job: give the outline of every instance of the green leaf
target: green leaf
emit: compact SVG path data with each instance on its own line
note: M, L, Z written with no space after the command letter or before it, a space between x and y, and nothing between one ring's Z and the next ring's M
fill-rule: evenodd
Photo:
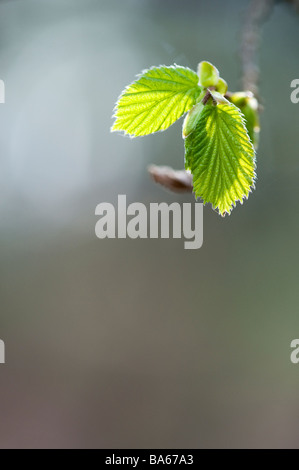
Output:
M187 68L175 65L168 67L164 66L152 68L143 72L139 77L137 81L128 86L121 95L116 105L114 116L116 119L111 131L122 131L132 136L138 136L150 134L157 131L165 130L185 113L192 108L203 89L198 84L198 77L195 72Z
M255 156L254 149L247 133L243 116L239 109L234 105L225 100L217 104L210 99L201 113L195 129L185 140L185 166L193 175L193 186L196 197L202 198L204 203L210 202L214 209L218 209L221 215L229 214L237 201L243 202L243 198L247 198L254 184L255 174Z

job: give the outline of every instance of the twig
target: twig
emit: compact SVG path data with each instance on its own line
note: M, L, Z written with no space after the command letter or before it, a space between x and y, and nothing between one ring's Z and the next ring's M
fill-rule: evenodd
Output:
M150 174L154 181L160 184L173 192L183 193L184 192L192 192L193 188L192 181L192 175L184 170L173 170L172 168L165 166L159 166L151 165L148 169L149 174Z
M260 42L261 32L261 24L267 19L271 12L274 4L273 0L251 0L248 8L245 14L245 19L242 31L240 53L240 57L242 69L242 89L245 91L251 91L256 97L258 94L259 68L258 66L257 55Z

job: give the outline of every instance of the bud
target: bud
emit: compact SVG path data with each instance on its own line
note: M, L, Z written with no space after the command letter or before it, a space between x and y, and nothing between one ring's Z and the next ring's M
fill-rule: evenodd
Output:
M225 95L228 89L228 86L226 81L220 77L216 86L216 91L217 91L223 95Z
M218 69L209 62L205 61L203 61L198 64L198 67L197 72L199 77L199 81L202 86L207 88L208 87L216 86L219 80L219 73Z

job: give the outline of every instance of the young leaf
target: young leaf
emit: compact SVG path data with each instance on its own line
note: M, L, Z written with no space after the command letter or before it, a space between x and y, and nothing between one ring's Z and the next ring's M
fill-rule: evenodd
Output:
M247 198L254 184L255 172L255 158L254 149L246 131L243 115L236 106L226 101L220 102L216 105L210 100L201 113L196 128L185 140L185 147L186 151L185 160L186 169L190 169L193 176L193 186L196 197L201 197L205 203L210 202L214 208L218 210L221 215L229 214L237 201L243 202L243 198Z
M164 66L152 68L143 72L136 81L127 87L120 97L116 105L114 117L116 118L115 122L111 130L116 131L120 130L132 136L138 136L150 134L157 131L165 130L185 113L192 108L203 89L198 84L198 77L195 72L187 68L175 65L168 67Z
M207 87L211 87L216 86L219 80L219 72L217 68L212 64L211 63L206 61L203 61L198 64L197 74L198 73L199 78L199 82L202 86Z
M185 138L195 130L193 129L195 129L201 113L204 108L204 105L201 100L199 103L198 103L187 113L183 123L182 135L184 139Z
M218 82L215 88L217 92L222 93L220 94L225 95L228 89L228 86L226 81L220 77L219 78Z

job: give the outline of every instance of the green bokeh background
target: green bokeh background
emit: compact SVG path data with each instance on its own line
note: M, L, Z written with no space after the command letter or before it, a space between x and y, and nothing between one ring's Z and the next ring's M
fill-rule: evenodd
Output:
M134 79L135 74L152 65L177 63L195 69L199 60L209 60L217 66L232 90L239 90L241 72L238 51L247 1L111 0L13 0L0 2L0 77L6 85L6 103L0 106L0 337L6 344L6 364L0 366L0 448L56 447L163 448L298 447L299 419L299 366L290 362L290 340L299 337L298 179L299 175L298 146L299 105L290 102L290 82L299 76L298 63L299 17L292 7L279 3L264 26L259 61L261 69L260 93L264 101L256 189L245 204L223 220L209 207L204 208L204 245L199 251L183 250L183 240L100 240L95 237L95 206L102 201L116 203L118 194L126 194L128 202L194 202L194 196L170 194L151 182L145 168L151 163L183 167L183 142L181 138L181 120L164 133L134 140L110 133L112 108L121 90Z

